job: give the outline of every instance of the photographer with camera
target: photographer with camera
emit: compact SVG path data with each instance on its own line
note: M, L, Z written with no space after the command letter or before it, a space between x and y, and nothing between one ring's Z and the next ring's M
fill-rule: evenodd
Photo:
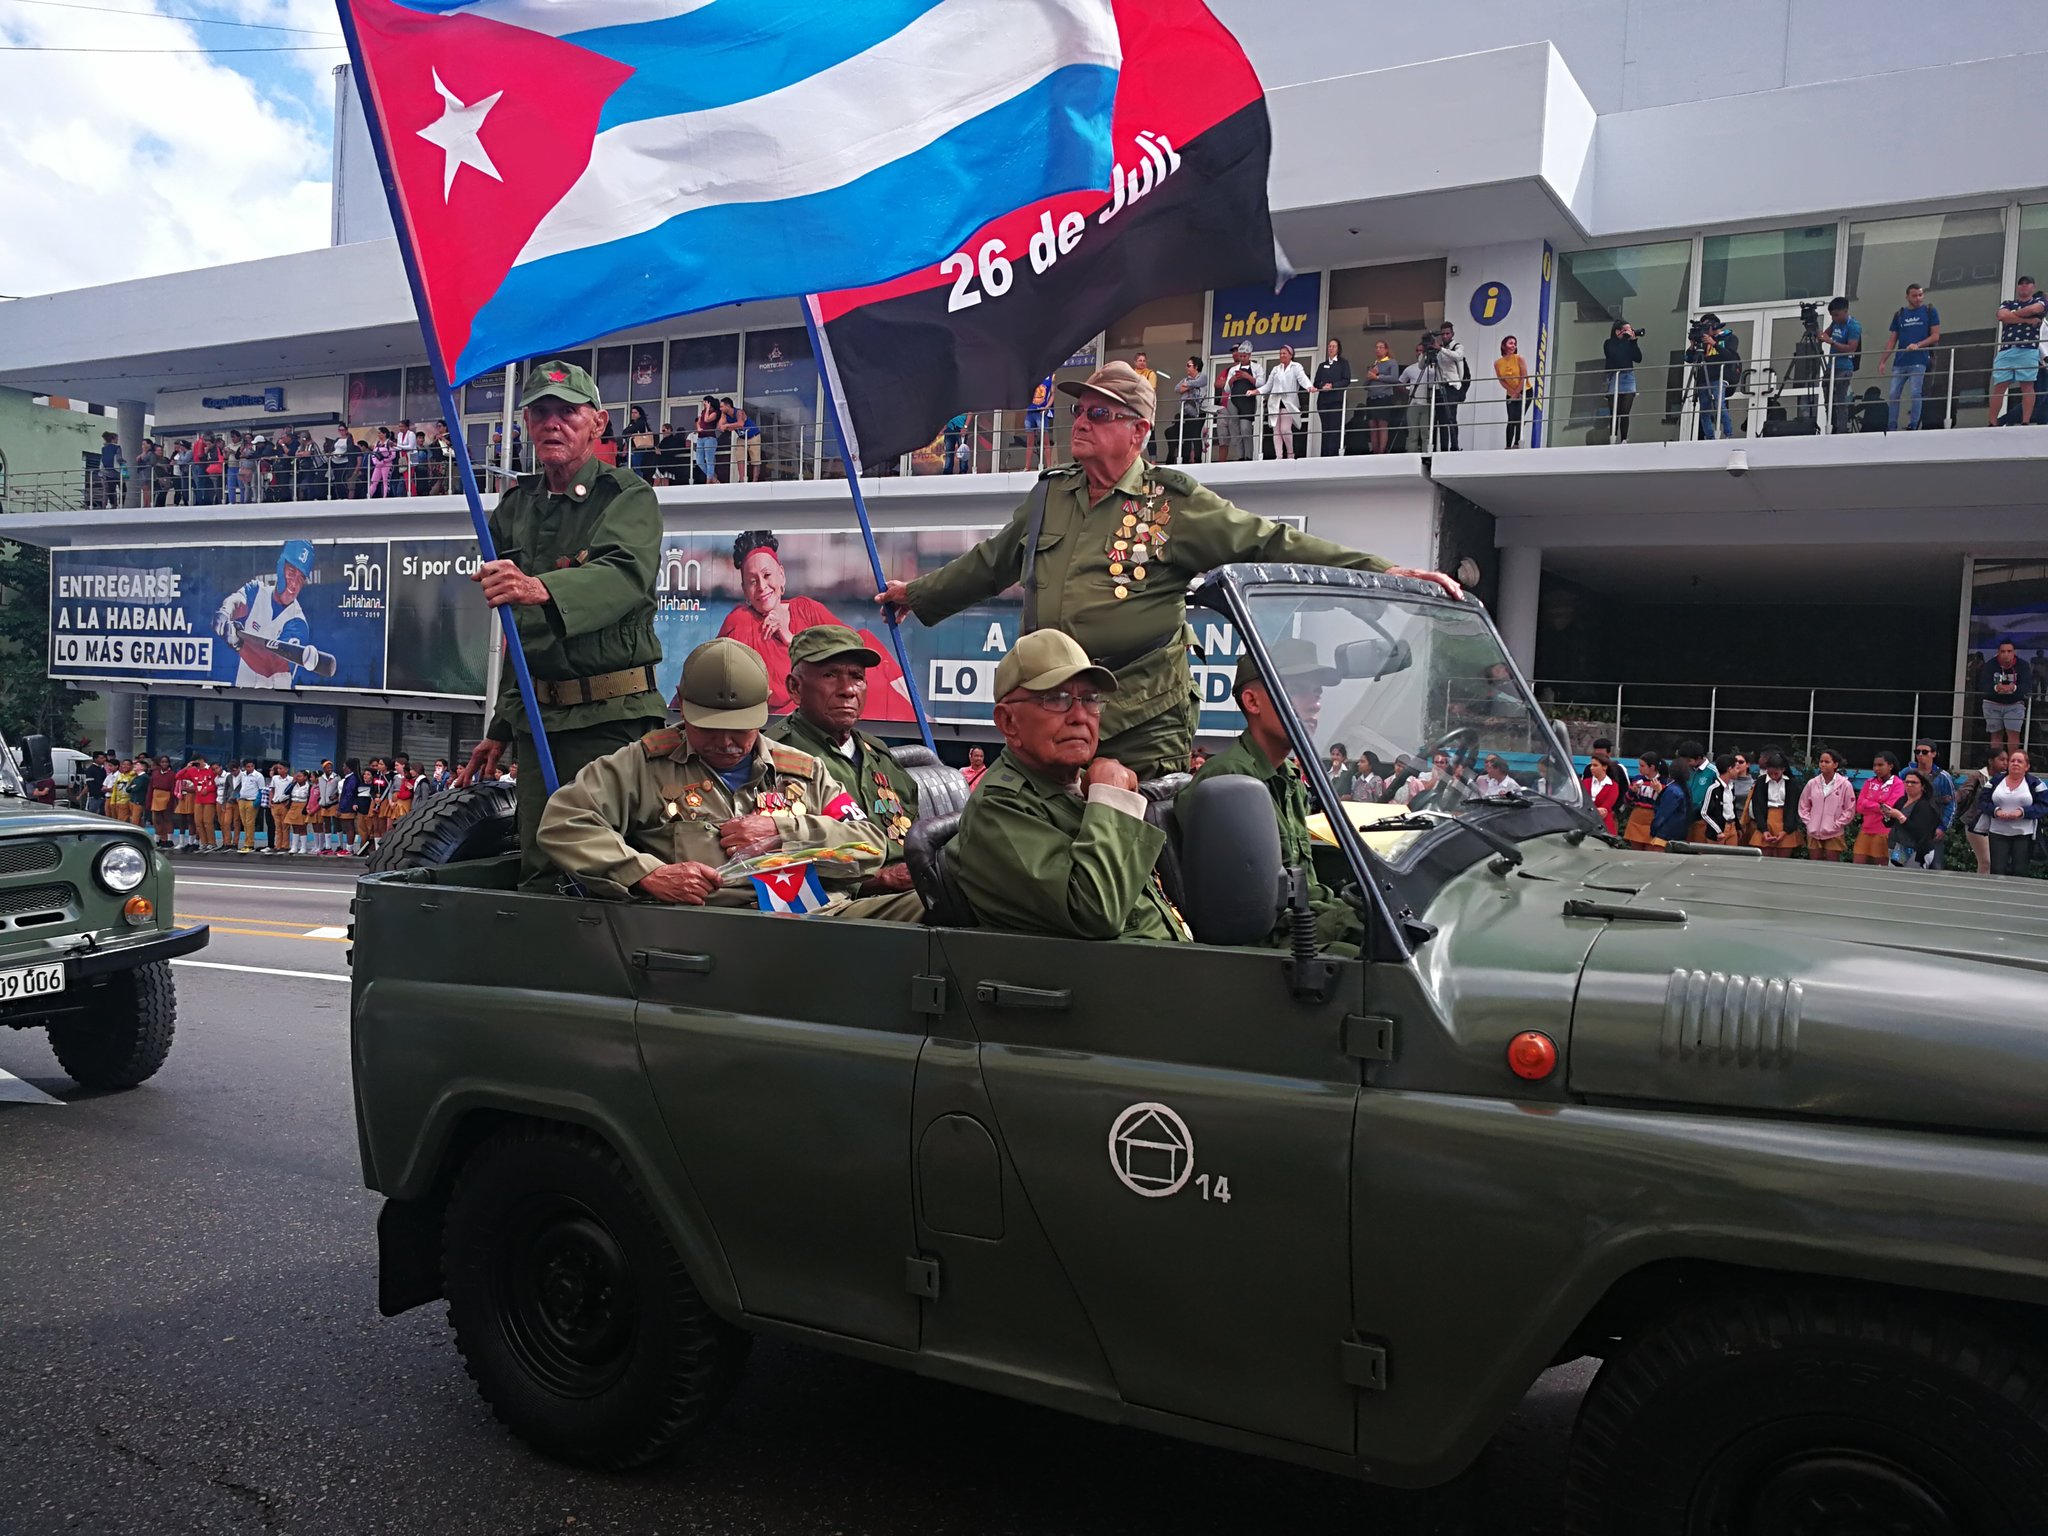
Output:
M1693 369L1695 390L1700 406L1699 440L1704 441L1735 436L1727 397L1739 378L1741 362L1738 339L1732 331L1722 325L1717 315L1708 311L1690 326L1684 360Z
M1828 304L1829 324L1821 336L1825 366L1828 372L1827 397L1830 403L1830 430L1839 433L1848 431L1855 374L1860 364L1862 326L1849 313L1849 301L1844 297L1834 297Z
M1603 358L1606 371L1606 388L1610 402L1610 441L1617 443L1628 442L1630 418L1637 389L1636 368L1644 361L1640 341L1647 332L1618 319L1612 323L1609 337L1603 344Z

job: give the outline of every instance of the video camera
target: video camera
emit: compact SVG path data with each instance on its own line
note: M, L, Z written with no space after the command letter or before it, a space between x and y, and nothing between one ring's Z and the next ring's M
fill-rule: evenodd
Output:
M1717 327L1707 323L1702 319L1691 321L1686 334L1689 347L1698 348L1716 331Z
M1802 301L1799 306L1801 327L1804 335L1809 338L1817 337L1821 329L1821 305L1816 301Z
M1419 344L1426 356L1434 357L1440 349L1441 344L1439 333L1432 331L1424 331L1419 338Z

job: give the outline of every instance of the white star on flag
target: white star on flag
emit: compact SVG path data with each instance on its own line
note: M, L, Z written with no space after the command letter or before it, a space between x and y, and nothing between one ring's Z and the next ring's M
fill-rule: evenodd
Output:
M466 164L502 182L502 178L480 141L480 132L486 117L504 94L501 90L466 107L444 84L434 70L433 85L445 103L442 117L418 131L418 136L444 151L444 203L448 200L459 168Z

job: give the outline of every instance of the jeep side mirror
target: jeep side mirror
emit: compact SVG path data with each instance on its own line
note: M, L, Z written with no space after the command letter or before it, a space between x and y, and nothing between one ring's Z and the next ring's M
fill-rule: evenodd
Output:
M31 785L54 777L54 765L52 748L49 736L38 733L24 737L22 756L22 774L26 782Z
M1241 775L1222 775L1196 783L1175 798L1174 815L1180 830L1180 861L1187 919L1198 943L1237 947L1263 944L1273 932L1280 915L1281 857L1277 819L1270 793L1261 781Z
M1372 637L1345 642L1336 646L1333 659L1336 670L1342 678L1377 680L1409 669L1413 664L1413 651L1405 640Z

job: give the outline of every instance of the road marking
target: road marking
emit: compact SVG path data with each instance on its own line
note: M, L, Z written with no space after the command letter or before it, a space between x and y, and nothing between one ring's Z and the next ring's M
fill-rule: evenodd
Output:
M210 932L217 934L227 934L296 941L305 940L317 942L346 943L346 936L332 937L321 935L233 926L222 922L209 923Z
M232 890L289 892L326 895L347 894L353 891L353 882L318 885L291 885L238 881L211 880L178 875L175 882L179 888L192 887L206 887Z
M340 941L346 941L348 934L347 926L324 926L307 930L299 936L303 938Z
M173 965L278 977L348 982L352 978L346 974L283 969L181 958L169 961Z
M180 912L178 916L195 920L245 924L288 929L296 933L308 931L304 918L290 919L266 919L254 916L238 914L209 914L193 912Z
M0 1102L17 1102L21 1103L61 1105L65 1102L0 1069Z

